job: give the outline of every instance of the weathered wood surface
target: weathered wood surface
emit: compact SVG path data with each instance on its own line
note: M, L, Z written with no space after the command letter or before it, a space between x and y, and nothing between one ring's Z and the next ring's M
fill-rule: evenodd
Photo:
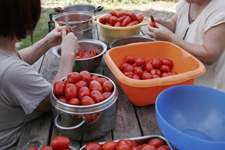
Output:
M128 138L144 136L149 135L163 135L157 124L155 113L155 105L140 107L133 105L126 96L118 84L114 76L102 58L102 63L95 71L95 73L102 74L108 77L113 80L116 85L119 94L118 99L117 117L115 126L111 131L104 136L93 141L100 142L111 140L116 140ZM17 149L20 150L26 150L31 147L36 147L40 149L45 146L50 145L50 141L55 137L61 135L55 126L53 122L53 118L51 113L47 113L42 116L28 123L24 126L20 140ZM36 70L49 82L51 83L58 70L60 59L53 54L52 49L50 49L37 63L33 65ZM99 25L93 25L93 38L104 42L104 39L101 34ZM71 140L70 146L78 149L89 142L86 142ZM146 35L146 26L143 26L140 35ZM106 43L108 47L110 45Z

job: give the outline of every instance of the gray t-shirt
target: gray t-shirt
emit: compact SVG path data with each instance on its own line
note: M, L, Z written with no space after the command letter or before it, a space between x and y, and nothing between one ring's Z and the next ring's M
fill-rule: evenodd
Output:
M0 110L0 150L5 149L9 150L12 149L16 149L15 146L19 139L21 132L22 127L28 122L42 115L44 113L35 110L40 103L52 90L52 85L33 69L33 67L28 64L20 59L7 54L5 51L0 50Z

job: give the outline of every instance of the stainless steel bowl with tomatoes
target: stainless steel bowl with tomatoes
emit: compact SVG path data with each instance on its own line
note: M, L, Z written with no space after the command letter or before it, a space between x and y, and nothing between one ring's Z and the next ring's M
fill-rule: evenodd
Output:
M116 86L113 81L109 78L105 76L98 74L90 73L84 70L80 72L72 72L66 77L62 79L55 82L53 87L53 91L51 92L50 99L52 107L52 111L54 123L58 131L62 133L62 135L67 136L72 139L81 141L79 140L87 141L96 139L101 137L108 133L114 126L116 119L117 110L118 92Z
M92 39L83 39L79 41L80 48L79 51L74 57L75 57L75 61L73 69L74 72L79 72L83 70L86 70L90 72L95 72L95 70L99 67L100 63L101 65L102 57L107 50L107 48L106 44L98 40ZM57 46L53 48L53 53L59 58L61 58L61 47L59 46Z

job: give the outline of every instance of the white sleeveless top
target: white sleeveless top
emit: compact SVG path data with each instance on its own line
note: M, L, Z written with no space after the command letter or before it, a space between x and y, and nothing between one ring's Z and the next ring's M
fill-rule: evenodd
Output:
M209 29L215 26L220 24L225 23L225 0L212 0L195 20L191 25L190 25L188 21L189 9L189 3L186 2L186 0L180 0L176 7L176 13L178 17L176 25L176 30L175 34L179 37L181 38L185 37L185 41L195 44L203 45L205 34ZM201 85L214 88L222 91L225 92L225 52L223 52L219 59L215 63L211 65L206 65L205 63L206 71L202 76L196 78L195 83L193 84L200 85ZM188 31L185 36L185 35L185 33L188 28ZM225 43L225 38L224 41Z

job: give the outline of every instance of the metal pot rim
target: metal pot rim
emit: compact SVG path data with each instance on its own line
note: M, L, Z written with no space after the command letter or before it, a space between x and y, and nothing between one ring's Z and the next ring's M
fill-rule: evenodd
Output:
M60 13L56 15L52 18L53 20L54 21L58 23L58 21L56 19L60 17L69 15L74 14L85 15L90 16L90 19L84 21L80 21L79 23L87 22L87 21L92 20L92 18L95 16L91 13L85 12L63 12L65 13ZM69 21L69 24L74 23L78 23L77 21ZM64 24L66 23L61 23L61 22L59 23Z

